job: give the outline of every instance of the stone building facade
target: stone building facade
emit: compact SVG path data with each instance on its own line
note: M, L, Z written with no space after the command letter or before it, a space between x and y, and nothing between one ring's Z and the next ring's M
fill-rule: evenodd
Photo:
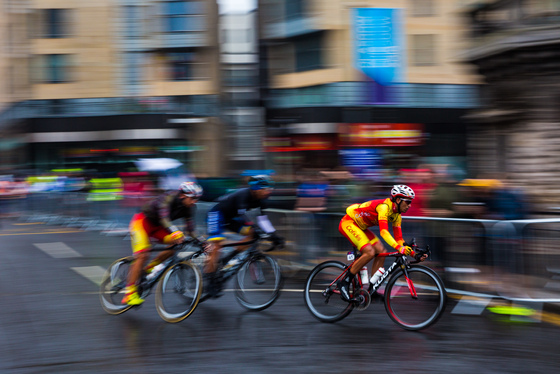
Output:
M506 1L502 0L471 7L467 10L471 23L472 44L464 59L476 65L486 84L481 87L482 105L480 109L469 114L468 149L471 169L474 174L495 177L505 177L526 191L536 212L554 212L560 205L560 132L560 19L560 3L514 0Z

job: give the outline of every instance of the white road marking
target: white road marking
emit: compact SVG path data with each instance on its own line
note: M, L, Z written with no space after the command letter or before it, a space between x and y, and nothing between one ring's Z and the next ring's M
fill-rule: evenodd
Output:
M476 299L470 298L461 298L457 304L454 308L451 313L453 314L472 315L480 315L485 309L492 300L491 298Z
M103 275L104 275L106 270L103 268L99 266L88 266L86 267L71 267L72 270L79 274L95 283L95 284L100 285L102 280Z
M41 250L49 255L54 258L63 258L82 257L82 255L71 248L62 242L54 242L52 243L33 243L34 246Z

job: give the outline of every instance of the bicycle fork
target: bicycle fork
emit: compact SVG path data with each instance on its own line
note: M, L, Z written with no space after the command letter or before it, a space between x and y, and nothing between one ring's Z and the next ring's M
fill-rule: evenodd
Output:
M397 261L392 264L379 280L373 286L372 284L368 293L373 294L390 274L394 271L396 267L400 265L403 271L407 284L409 290L412 298L417 299L417 293L415 289L414 285L411 279L409 278L406 264L403 263L399 264Z
M412 298L416 299L418 298L417 293L415 289L414 285L408 274L407 268L408 267L404 264L401 265L407 284L408 288L410 292Z

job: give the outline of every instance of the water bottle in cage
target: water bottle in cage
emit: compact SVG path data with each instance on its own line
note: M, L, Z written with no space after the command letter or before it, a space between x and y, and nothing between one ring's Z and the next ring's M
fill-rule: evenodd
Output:
M364 285L368 284L369 280L368 274L368 270L366 266L364 266L360 271L360 275L363 286Z

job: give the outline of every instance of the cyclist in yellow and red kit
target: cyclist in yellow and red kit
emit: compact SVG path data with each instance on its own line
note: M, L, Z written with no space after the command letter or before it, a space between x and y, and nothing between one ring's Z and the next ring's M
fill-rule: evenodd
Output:
M130 231L134 260L130 268L127 281L127 287L121 304L141 305L144 301L137 292L137 283L143 272L149 273L154 267L173 255L174 249L164 250L144 268L148 262L152 245L151 240L153 239L161 243L172 245L181 243L185 241L185 233L194 238L195 224L196 203L203 193L202 187L194 182L188 181L182 183L177 190L168 191L154 199L144 206L141 211L133 216L130 225ZM182 218L185 222L185 228L183 232L171 222Z
M407 212L410 207L415 196L414 190L405 185L395 185L392 189L390 198L368 201L361 204L353 204L346 209L346 215L340 220L339 231L361 252L361 256L357 259L339 284L341 296L345 301L350 301L349 286L355 275L377 255L385 251L384 246L379 239L368 227L379 226L380 234L386 243L402 254L409 255L415 255L410 246L405 245L402 235L401 225L402 219L401 214ZM372 270L373 275L384 263L384 257L376 257L373 263ZM395 238L390 234L388 225L391 221ZM426 259L426 254L420 258L421 262Z

